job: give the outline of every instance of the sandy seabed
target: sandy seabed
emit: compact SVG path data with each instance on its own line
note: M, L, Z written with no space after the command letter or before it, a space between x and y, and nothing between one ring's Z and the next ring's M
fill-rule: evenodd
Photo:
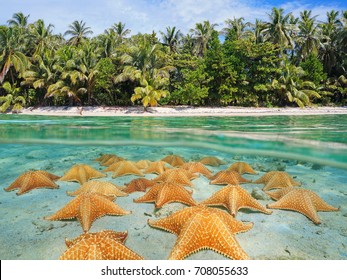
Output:
M268 170L279 168L284 169L301 182L303 187L314 191L329 204L342 208L337 212L318 212L322 224L317 225L300 213L274 209L271 215L245 209L239 211L236 218L244 222L253 222L254 226L248 232L237 234L236 238L251 259L319 259L347 259L346 249L347 243L347 171L329 167L317 166L307 163L269 158L232 155L211 151L154 147L123 147L65 146L17 145L7 144L0 147L0 153L8 156L0 158L0 179L2 188L7 187L23 172L32 169L42 169L61 176L75 163L86 163L99 170L105 169L93 160L103 153L115 153L130 160L136 161L142 159L158 160L171 153L179 154L186 160L192 160L207 155L217 156L228 163L219 167L208 167L214 173L227 167L235 161L247 161L258 171L257 175L244 175L247 179L256 180ZM80 223L76 220L67 221L47 221L42 218L53 214L74 198L65 193L79 188L79 183L58 181L59 189L37 189L25 194L18 196L13 192L0 191L0 214L1 218L0 259L22 259L43 260L58 259L66 249L65 238L72 239L83 233ZM187 206L180 203L170 203L156 210L153 203L134 203L133 199L142 196L143 192L135 192L126 197L119 197L114 201L124 209L132 211L132 214L123 216L105 216L98 219L91 225L90 233L108 229L119 231L129 231L125 245L149 260L167 259L177 238L174 234L150 227L147 223L148 219L159 219ZM193 185L193 198L198 202L207 198L223 186L209 184L209 180L202 176L192 181ZM261 191L262 185L250 183L241 185L250 193L259 193L258 201L264 205L273 202ZM208 259L213 260L226 258L210 250L203 250L191 255L188 259ZM109 181L121 186L138 177L134 176L124 176L112 179L109 172L107 177L99 179ZM145 178L154 178L156 174L147 174Z
M271 108L239 107L195 107L185 106L163 107L155 107L149 108L145 112L143 107L139 107L133 106L135 107L40 107L36 108L30 107L23 110L21 114L32 115L63 116L252 116L275 115L314 115L337 114L347 114L347 107L317 107L295 108L291 108L287 107L283 108Z

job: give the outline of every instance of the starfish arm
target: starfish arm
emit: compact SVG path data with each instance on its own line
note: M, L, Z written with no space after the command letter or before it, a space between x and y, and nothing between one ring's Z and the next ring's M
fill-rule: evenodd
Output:
M203 206L198 206L194 207L191 207L185 208L176 212L165 218L164 218L157 220L148 220L148 224L152 227L158 228L169 232L177 235L180 233L181 229L186 221L193 215L197 212L204 208L201 207Z
M78 213L79 206L81 201L81 197L79 196L69 202L62 208L52 215L47 217L44 217L45 220L57 220L72 219L77 217Z
M133 202L137 203L146 202L154 202L156 199L159 191L161 187L160 185L155 185L157 186L152 187L149 191L142 196L138 198L133 200Z
M266 214L270 214L273 212L269 210L266 207L261 204L248 193L244 190L241 195L242 203L240 203L239 208L250 208L254 210L257 210Z
M312 192L309 193L309 194L317 211L339 211L339 208L334 207L330 205L327 203L316 194Z
M228 186L227 186L212 194L213 195L200 203L206 205L224 206L224 207L228 208L228 203L226 197L226 196L228 192Z

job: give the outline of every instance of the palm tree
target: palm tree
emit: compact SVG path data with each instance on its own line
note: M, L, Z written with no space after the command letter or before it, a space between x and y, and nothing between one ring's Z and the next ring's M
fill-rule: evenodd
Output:
M195 41L195 52L197 56L202 57L204 56L208 48L208 43L212 35L212 33L217 24L212 24L208 21L204 21L203 23L197 23L195 27L195 29L191 29L190 31Z
M33 46L33 56L41 56L44 52L46 48L48 48L52 41L51 42L52 33L54 26L50 23L46 28L44 21L40 19L38 21L31 25L30 25L29 29L31 42Z
M254 40L256 44L263 43L265 39L264 40L264 35L263 31L266 27L266 25L262 20L256 19L255 24L251 24L252 30L253 28L254 36Z
M21 89L15 85L12 85L8 82L4 82L6 83L3 83L2 87L5 91L8 94L5 96L1 96L0 99L0 103L2 103L1 107L0 105L0 110L2 113L6 112L12 105L12 110L13 112L17 112L23 109L23 106L25 106L26 102L24 97L19 95Z
M162 32L160 32L162 36L162 40L164 45L168 46L170 48L170 52L177 53L178 49L178 46L183 35L180 30L176 30L176 27L166 27L166 33Z
M48 87L52 84L55 83L58 78L58 76L55 65L56 61L54 58L54 51L46 49L42 55L37 57L36 61L31 66L31 68L23 73L23 79L24 79L21 83L21 85L31 86L35 89L40 89L43 93L43 97L47 92ZM39 94L37 91L35 98L39 99Z
M122 61L125 66L121 74L116 77L115 82L119 83L127 81L136 82L136 86L133 94L131 98L132 102L140 98L145 110L148 105L152 106L156 106L160 98L166 96L169 92L164 89L168 86L170 73L174 68L166 64L167 62L164 51L163 53L162 44L152 44L151 39L145 36L141 36L137 45L128 46L128 52L122 56Z
M129 34L130 34L131 30L125 28L125 23L119 22L115 24L114 24L111 29L116 33L117 37L117 38L121 43L125 37Z
M308 81L303 81L302 78L305 73L300 67L297 67L287 62L286 62L284 66L283 73L281 77L272 81L272 87L275 91L279 93L279 99L283 99L283 96L289 103L296 103L299 107L303 107L311 104L311 98L315 97L320 98L319 94L316 90L315 83Z
M18 29L4 26L0 26L0 85L3 81L8 72L10 72L10 77L13 85L15 82L14 73L12 70L13 68L20 75L28 68L29 64L29 60L22 51L22 45L18 43L18 39L20 35Z
M71 35L71 39L70 37L69 42L71 45L78 46L81 42L82 41L87 38L87 35L91 35L93 32L89 29L92 29L90 27L86 27L86 23L82 21L75 21L69 25L70 30L69 28L64 34L64 36L69 35Z
M311 11L305 10L300 13L299 30L297 37L297 42L299 46L299 50L301 57L303 60L311 53L317 54L318 52L321 40L321 36L319 27L316 23L316 16L311 17Z
M327 22L323 23L320 25L322 32L323 37L321 42L321 46L319 52L319 56L323 63L325 71L330 75L335 67L336 67L337 59L338 48L337 44L338 38L338 30L340 23L338 19L339 12L334 10L327 12Z
M284 15L284 11L282 8L278 9L274 7L269 17L270 21L266 23L263 32L265 36L265 40L279 45L283 48L293 48L294 44L292 38L290 34L294 27L290 22L292 18L291 13Z
M233 17L235 18L233 19L228 19L225 21L226 27L222 29L221 33L226 36L232 36L234 40L238 40L245 37L250 37L252 34L250 30L246 30L248 29L246 28L251 26L250 22L244 22L244 17L238 18Z
M20 12L18 13L13 14L12 19L11 19L7 21L9 25L9 26L18 27L24 29L28 24L28 19L30 15L24 16L24 14Z

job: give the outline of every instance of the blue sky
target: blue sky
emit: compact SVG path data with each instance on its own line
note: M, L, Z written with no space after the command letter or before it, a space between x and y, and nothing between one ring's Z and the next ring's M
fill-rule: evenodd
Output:
M83 20L91 27L95 35L101 33L115 23L121 21L135 34L139 32L146 33L154 31L165 30L165 26L175 26L185 33L197 23L206 20L219 24L217 30L222 29L224 21L229 18L242 17L251 22L256 18L265 20L272 7L281 7L297 16L303 9L312 9L314 15L318 15L318 19L324 20L326 12L333 9L338 10L347 10L347 1L337 0L325 1L315 0L306 0L302 1L290 0L263 1L245 0L127 0L0 0L0 25L6 24L7 20L11 18L14 13L21 11L26 15L30 14L29 21L33 22L40 18L55 26L54 33L63 33L68 29L68 25L75 20Z

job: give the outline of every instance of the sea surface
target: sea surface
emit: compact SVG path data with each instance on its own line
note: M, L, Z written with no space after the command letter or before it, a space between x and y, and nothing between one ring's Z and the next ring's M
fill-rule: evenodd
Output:
M87 164L98 170L105 169L95 159L101 155L111 153L133 161L144 159L155 161L171 154L179 155L186 161L196 161L206 156L215 156L227 163L218 167L207 166L213 173L225 169L235 162L242 161L249 163L258 175L245 174L244 177L253 181L269 171L278 170L287 172L305 188L315 192L330 205L341 208L336 212L318 212L321 224L317 225L299 212L274 209L271 215L245 209L240 209L235 219L254 223L252 230L236 235L237 241L252 259L347 259L347 115L232 117L57 117L10 115L0 115L0 226L0 259L59 259L66 249L65 238L72 239L83 233L80 223L76 220L56 221L47 221L42 218L51 215L61 208L73 198L65 193L79 188L79 183L58 181L59 189L36 189L17 197L16 191L8 192L4 191L19 175L30 170L45 170L62 177L74 164ZM128 216L103 216L93 223L90 231L95 232L106 229L121 231L128 230L128 236L125 245L147 259L167 259L177 237L170 233L149 227L146 220L161 218L187 206L179 203L170 203L156 210L153 203L133 203L133 199L140 197L145 193L135 192L126 197L120 197L114 202L133 213ZM198 202L207 198L223 186L210 185L208 178L201 176L193 181L193 198ZM264 205L274 202L261 190L263 185L250 183L241 185ZM191 255L188 259L224 259L225 257L210 250L203 250ZM97 179L109 181L121 186L138 177L131 175L113 178L109 172L107 178ZM147 174L146 178L154 178L156 174Z

